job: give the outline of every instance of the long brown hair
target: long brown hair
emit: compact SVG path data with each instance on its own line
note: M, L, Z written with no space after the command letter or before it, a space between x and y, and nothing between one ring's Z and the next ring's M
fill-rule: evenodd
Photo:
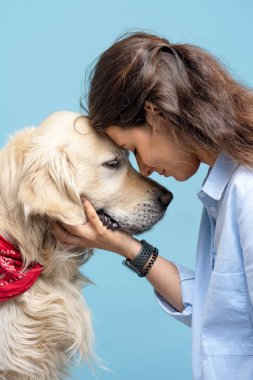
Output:
M239 162L243 164L253 166L253 92L244 85L233 79L224 66L209 53L197 46L188 44L172 44L167 39L142 32L136 32L122 36L100 56L90 75L90 86L88 98L88 113L92 126L99 132L103 132L107 127L114 125L125 127L144 125L146 120L144 105L145 101L149 101L159 109L163 116L169 120L172 131L182 135L193 149L201 147L211 152L225 152Z

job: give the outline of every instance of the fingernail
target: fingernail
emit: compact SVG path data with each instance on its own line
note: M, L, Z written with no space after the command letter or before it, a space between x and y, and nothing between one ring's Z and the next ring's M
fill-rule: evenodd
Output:
M86 198L83 196L81 196L81 201L84 202L85 202Z

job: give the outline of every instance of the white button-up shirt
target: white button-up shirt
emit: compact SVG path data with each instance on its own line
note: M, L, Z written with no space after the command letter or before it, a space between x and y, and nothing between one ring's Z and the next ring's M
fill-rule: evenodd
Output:
M220 154L213 167L209 171L202 188L198 195L203 205L203 209L199 234L195 273L177 264L180 276L183 303L185 307L182 313L178 312L164 300L162 296L155 291L159 303L166 312L182 322L192 327L192 358L193 380L253 380L253 234L253 170L237 163L224 154Z

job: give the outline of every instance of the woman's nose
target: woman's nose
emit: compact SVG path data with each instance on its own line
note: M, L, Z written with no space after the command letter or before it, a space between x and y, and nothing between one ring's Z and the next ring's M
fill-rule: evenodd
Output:
M150 168L149 167L145 168L145 170L141 172L142 175L146 177L150 176L153 172L154 171Z
M152 168L145 164L142 160L138 159L137 158L137 162L139 169L139 170L141 174L142 175L146 177L150 176L153 172Z

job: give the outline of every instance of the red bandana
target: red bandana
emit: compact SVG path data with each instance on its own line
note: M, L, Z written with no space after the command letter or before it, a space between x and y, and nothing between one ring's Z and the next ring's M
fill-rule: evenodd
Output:
M41 264L31 263L26 271L24 272L21 271L23 262L22 257L20 252L16 247L6 240L0 235L0 302L2 302L19 295L24 292L31 287L38 277L44 268Z

